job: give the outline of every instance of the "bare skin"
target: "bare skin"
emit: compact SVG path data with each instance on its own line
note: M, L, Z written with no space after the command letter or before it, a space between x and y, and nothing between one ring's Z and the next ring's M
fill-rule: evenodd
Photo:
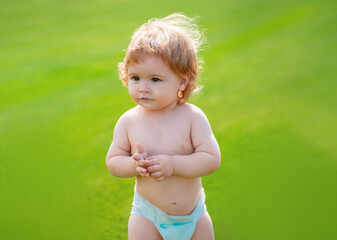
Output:
M107 167L112 174L119 177L137 177L136 189L141 196L168 214L173 215L187 215L192 213L198 201L202 188L201 177L214 172L220 165L220 151L207 118L201 110L192 104L177 105L177 90L184 90L188 81L188 76L178 76L171 71L167 65L159 57L149 56L138 64L130 67L129 91L132 98L138 105L124 114L118 121L115 128L113 141L107 155ZM129 222L129 239L162 239L154 225L145 217L137 215L131 215ZM210 217L206 211L199 220L192 239L213 239L213 229ZM152 76L160 76L160 81Z
M214 171L218 166L218 164L211 155L203 151L197 152L197 148L192 144L198 144L200 150L202 146L199 142L202 138L202 134L194 136L197 138L193 143L193 138L191 138L191 129L194 125L190 125L195 118L195 114L201 114L201 112L196 112L195 106L189 104L185 104L181 106L177 105L175 109L165 114L159 114L149 115L138 106L130 110L121 118L122 122L117 123L119 129L115 129L115 134L122 134L115 137L109 152L108 159L113 161L120 156L110 157L114 152L115 144L121 146L122 141L130 145L124 145L119 151L125 157L130 158L129 162L119 162L119 168L124 163L128 164L125 177L137 176L137 191L142 197L169 214L174 215L183 215L190 214L193 210L198 200L202 186L201 181L201 177ZM175 162L174 174L171 172L172 166L166 162ZM138 155L143 155L144 160L136 160ZM210 143L204 144L213 144L214 138L209 138ZM122 170L116 170L119 174L123 174ZM138 148L138 153L135 145L140 144ZM122 131L123 125L128 127ZM156 124L159 122L164 124ZM200 160L200 165L197 160ZM174 157L175 161L171 158Z

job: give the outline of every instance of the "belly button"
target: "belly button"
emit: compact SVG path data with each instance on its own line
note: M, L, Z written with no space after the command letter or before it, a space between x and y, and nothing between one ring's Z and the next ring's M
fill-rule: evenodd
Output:
M172 204L175 205L178 203L175 201L174 200Z

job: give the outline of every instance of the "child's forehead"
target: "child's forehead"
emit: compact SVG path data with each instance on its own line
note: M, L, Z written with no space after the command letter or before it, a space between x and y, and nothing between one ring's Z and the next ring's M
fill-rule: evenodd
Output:
M172 70L168 63L163 60L160 56L154 55L147 55L142 58L137 60L137 62L130 62L130 63L127 70L128 75L139 74L153 75L160 76L165 76L180 75L173 70Z
M169 61L169 57L167 57L164 55L150 52L138 49L136 50L132 50L126 56L127 60L126 62L127 72L130 72L129 69L132 65L132 67L139 65L138 66L147 64L147 65L151 64L156 66L155 67L160 69L156 69L156 71L160 71L173 72L178 75L183 74L176 70L173 64Z
M152 54L146 54L133 58L131 58L128 63L129 67L131 66L148 64L158 66L164 67L168 67L169 69L169 64L160 56Z

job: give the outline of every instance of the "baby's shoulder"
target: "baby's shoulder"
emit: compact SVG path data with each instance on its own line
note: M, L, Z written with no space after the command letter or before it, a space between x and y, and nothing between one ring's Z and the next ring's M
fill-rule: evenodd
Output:
M138 113L139 115L139 106L135 106L137 107L134 107L125 112L122 116L124 118L130 118L135 117Z
M137 107L133 107L135 108L130 109L121 115L118 121L121 122L128 124L126 123L128 123L137 117L138 112L138 108Z
M194 117L201 116L205 115L203 111L200 108L193 104L187 103L186 103L180 106L180 112L183 114L189 115Z
M209 123L208 119L205 113L198 107L192 104L186 103L185 104L181 106L181 114L185 119L187 118L191 125L192 126L199 126L197 127L208 125Z

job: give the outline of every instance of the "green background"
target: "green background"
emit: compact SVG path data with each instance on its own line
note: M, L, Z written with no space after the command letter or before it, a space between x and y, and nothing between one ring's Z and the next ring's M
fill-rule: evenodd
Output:
M199 23L208 39L207 50L201 53L206 64L201 79L204 89L189 101L203 109L210 121L222 153L222 165L218 171L203 178L208 209L213 221L216 239L246 240L276 239L337 239L337 145L337 99L336 95L337 1L274 1L270 0L234 1L149 1L110 1L106 0L88 1L14 1L0 2L0 239L127 239L127 224L132 202L134 180L113 177L106 168L105 157L112 138L114 126L120 115L135 105L118 79L117 65L129 43L132 32L151 17L163 17L174 12L182 12L189 16L200 16Z

